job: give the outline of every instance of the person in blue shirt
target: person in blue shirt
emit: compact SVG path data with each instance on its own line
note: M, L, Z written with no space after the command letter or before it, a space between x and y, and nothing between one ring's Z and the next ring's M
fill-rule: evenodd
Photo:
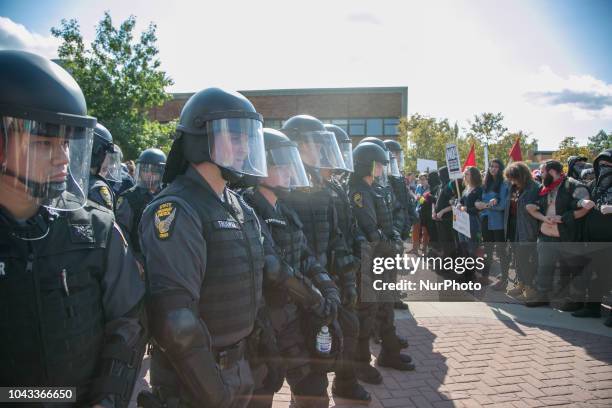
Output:
M495 290L505 290L508 282L509 257L505 245L507 228L504 222L504 214L508 207L509 203L508 198L509 192L508 183L503 179L504 165L500 159L493 159L490 163L485 176L482 192L481 200L476 203L476 207L481 210L480 215L482 239L485 244L485 250L487 262L487 274L490 267L494 250L500 259L501 267L501 272L500 279L491 288Z

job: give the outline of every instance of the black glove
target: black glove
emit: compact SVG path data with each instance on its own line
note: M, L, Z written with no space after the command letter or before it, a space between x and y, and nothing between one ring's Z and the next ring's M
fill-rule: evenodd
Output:
M324 298L320 304L313 309L313 310L322 323L330 324L337 316L338 307L341 302L336 289L332 290L328 290L323 294Z
M353 308L357 305L358 295L356 286L354 283L349 285L344 285L342 293L342 304L348 307Z
M272 393L276 393L282 388L285 376L284 370L280 361L280 356L278 356L276 361L269 361L266 366L268 371L263 383L263 388Z

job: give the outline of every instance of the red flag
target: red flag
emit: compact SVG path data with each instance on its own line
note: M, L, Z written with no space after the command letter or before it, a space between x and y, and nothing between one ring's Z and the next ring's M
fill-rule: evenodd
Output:
M467 156L462 168L462 171L464 171L466 167L473 166L475 167L477 165L476 163L475 148L473 143L470 150L470 151Z
M520 146L520 138L517 138L510 151L509 156L512 160L513 161L522 161L522 154Z

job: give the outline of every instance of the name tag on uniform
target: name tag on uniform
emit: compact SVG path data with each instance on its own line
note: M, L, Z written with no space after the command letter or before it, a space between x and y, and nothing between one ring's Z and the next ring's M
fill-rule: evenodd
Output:
M215 226L220 229L241 229L238 223L234 221L228 220L220 220L216 221Z
M271 218L265 220L266 224L275 224L285 226L288 224L285 221L277 219Z

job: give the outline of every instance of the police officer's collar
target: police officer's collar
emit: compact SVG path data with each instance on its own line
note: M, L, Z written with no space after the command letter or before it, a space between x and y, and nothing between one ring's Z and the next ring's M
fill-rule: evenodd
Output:
M45 237L49 231L50 225L55 219L59 217L59 213L44 206L40 206L37 212L31 217L26 220L18 220L10 213L4 207L0 206L0 230L8 230L9 233L17 238L29 241L41 239Z
M221 199L215 190L214 191L210 185L198 171L192 166L188 166L187 170L185 171L184 176L209 192L216 197L221 201ZM225 187L223 194L224 194L228 187Z

